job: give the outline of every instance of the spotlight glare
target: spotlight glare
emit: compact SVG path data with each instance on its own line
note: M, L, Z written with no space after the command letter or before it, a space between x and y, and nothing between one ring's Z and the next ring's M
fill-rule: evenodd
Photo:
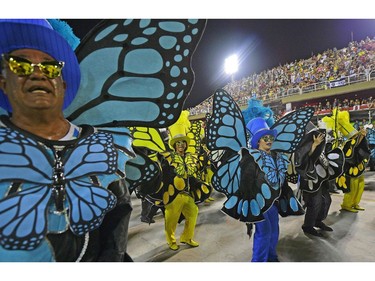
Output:
M233 74L238 71L238 59L237 55L232 55L226 59L224 67L225 67L225 72L230 75Z

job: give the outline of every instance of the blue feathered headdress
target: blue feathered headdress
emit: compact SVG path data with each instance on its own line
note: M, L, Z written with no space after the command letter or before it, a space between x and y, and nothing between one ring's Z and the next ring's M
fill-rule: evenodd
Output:
M57 19L47 19L47 20L55 31L59 33L61 36L65 38L65 39L72 48L74 50L76 49L80 42L80 40L74 33L72 29L68 23L64 21Z
M254 98L251 98L248 102L248 108L242 111L245 123L246 124L253 119L259 117L263 118L266 121L268 126L271 127L275 122L273 111L268 107L263 106L263 105L262 101Z

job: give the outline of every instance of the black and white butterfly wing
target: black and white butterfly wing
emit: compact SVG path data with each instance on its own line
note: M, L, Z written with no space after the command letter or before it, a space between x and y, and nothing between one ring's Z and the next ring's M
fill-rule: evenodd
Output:
M74 101L65 111L65 115L76 124L89 124L95 126L127 126L166 127L174 123L180 115L184 102L190 91L194 81L194 74L191 66L192 56L205 28L206 20L172 19L150 20L146 19L130 20L118 19L102 20L89 33L81 42L76 51L80 65L82 76L79 91Z
M297 173L295 168L294 153L293 153L289 155L289 162L287 171L286 176L287 181L294 184L297 184L298 180L298 173Z
M336 148L327 153L327 154L324 160L324 165L320 160L316 165L316 170L318 178L319 178L318 181L332 180L340 176L343 172L345 159L343 151L339 148Z
M332 180L338 178L343 174L344 168L345 159L343 151L339 148L336 148L328 152L327 152L325 156L321 155L315 164L315 177L308 181L307 191L312 192L317 191L321 187L324 182Z

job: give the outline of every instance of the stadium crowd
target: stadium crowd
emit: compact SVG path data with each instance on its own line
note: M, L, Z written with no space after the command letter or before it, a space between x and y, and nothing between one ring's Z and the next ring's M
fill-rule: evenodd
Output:
M346 78L360 79L355 77L364 77L364 81L369 80L375 72L375 38L371 39L368 37L358 42L356 41L350 41L347 47L340 49L335 48L330 49L306 59L302 59L272 68L250 76L228 83L223 87L234 99L240 106L247 105L247 101L251 98L256 98L265 102L272 100L276 100L292 94L309 92L342 85L340 81ZM211 112L212 96L205 100L196 106L188 109L191 115L196 115ZM342 101L343 106L349 105L350 106L360 105L368 101L355 99ZM316 106L323 108L331 107L330 103L335 101L328 101L329 104ZM321 85L318 88L312 85Z

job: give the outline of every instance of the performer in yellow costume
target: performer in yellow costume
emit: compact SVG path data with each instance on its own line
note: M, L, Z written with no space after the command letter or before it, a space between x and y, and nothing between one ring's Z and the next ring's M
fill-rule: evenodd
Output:
M344 197L341 206L342 209L347 211L356 213L359 211L364 211L365 209L359 205L364 191L365 183L364 171L363 173L356 177L347 177L346 179L349 183L349 189L348 187L349 192L344 193ZM358 134L355 140L359 144L358 147L359 151L354 153L354 157L358 158L363 156L361 155L366 155L366 163L368 163L370 152L367 142L366 135L366 129L361 129Z
M177 122L170 126L166 132L169 131L169 144L164 143L164 138L157 129L149 128L134 127L130 128L134 139L133 146L148 149L156 153L148 155L151 160L156 162L162 172L152 181L142 185L142 189L148 200L157 207L164 210L166 240L171 250L179 250L175 235L177 224L185 220L185 226L180 238L180 242L196 248L199 244L193 240L195 227L197 220L198 212L198 208L197 204L204 202L210 195L212 188L209 184L201 180L197 173L198 167L197 163L198 159L196 155L188 151L189 144L195 142L188 135L191 127L190 123L186 116L184 110ZM171 149L166 149L168 145Z
M349 111L340 111L335 108L332 112L333 113L331 117L325 117L321 120L326 123L328 128L332 129L335 135L336 140L340 138L339 131L346 141L342 144L345 158L344 174L337 179L338 188L344 192L344 198L341 206L342 210L356 213L360 210L365 210L359 204L363 193L365 184L364 179L364 172L370 156L370 152L366 136L366 130L362 129L358 132L350 123Z
M193 197L190 192L189 177L193 177L196 173L196 158L191 154L186 152L190 140L189 139L186 134L185 127L181 124L173 124L169 129L171 136L170 144L174 151L171 155L170 165L173 166L177 175L174 179L174 190L179 193L169 204L165 205L165 233L167 242L171 250L178 250L179 246L176 240L175 233L181 214L185 217L185 221L184 229L180 237L180 242L195 247L200 246L197 242L193 240L198 214L198 208Z
M350 178L350 192L344 194L344 198L341 207L344 210L356 213L359 211L364 211L365 209L359 205L360 200L361 200L365 185L364 177L363 173L360 177L356 178Z

